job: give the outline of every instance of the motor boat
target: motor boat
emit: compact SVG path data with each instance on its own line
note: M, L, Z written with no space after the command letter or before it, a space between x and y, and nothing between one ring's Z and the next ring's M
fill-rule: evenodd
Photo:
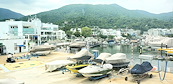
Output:
M54 49L55 49L56 46L52 45L38 45L40 46L35 46L29 51L32 52L42 51L46 51L50 50L50 51Z
M116 43L115 40L109 40L107 41L110 47L111 46L112 46Z
M113 67L111 64L104 64L102 65L90 65L86 67L79 70L79 74L80 72L83 76L88 77L96 77L108 74L110 74Z
M40 56L45 56L50 54L52 52L48 50L49 51L42 51L32 52L31 55L37 56L35 55Z
M166 47L167 44L167 47L173 47L173 38L165 38L160 41L154 42L150 42L147 44L151 47L162 47L160 46L165 47Z
M60 69L68 65L75 64L75 62L74 61L66 60L55 60L57 61L53 61L45 64L45 70L49 72L51 72L55 70Z
M57 47L53 45L48 45L44 44L46 45L42 45L34 46L30 51L30 53L33 55L41 56L45 56L51 53L51 51L55 49Z
M79 70L89 65L89 61L92 59L94 59L94 55L90 53L87 49L82 49L81 51L77 53L73 56L69 57L69 60L72 60L76 62L76 64L71 66L66 66L67 69L75 73L78 73L78 69Z
M130 62L131 61L126 58L126 54L122 53L117 53L115 54L114 54L111 56L107 58L106 58L105 62L108 64L112 64L114 68L117 68L128 67L128 65Z
M87 49L83 49L77 53L73 56L72 56L68 58L75 61L88 61L90 59L94 58L94 55L90 53Z
M95 59L93 59L93 62L101 64L105 63L106 58L110 57L112 55L109 53L102 53Z
M80 72L83 76L88 77L97 77L105 75L110 74L113 67L111 64L103 64L105 63L104 60L112 55L109 53L102 53L94 60L92 61L97 63L98 64L90 65L88 66L79 70L79 74Z
M90 64L77 64L79 65L76 65L72 66L74 65L70 66L66 66L67 69L74 73L80 73L78 71L83 68L88 66Z

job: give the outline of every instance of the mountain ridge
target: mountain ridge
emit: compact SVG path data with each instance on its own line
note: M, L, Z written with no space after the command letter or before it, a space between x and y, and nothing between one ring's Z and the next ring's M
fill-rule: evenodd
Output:
M2 8L0 8L0 20L7 19L18 19L24 16L24 15L21 14L8 9Z
M150 13L146 11L140 10L129 10L120 6L116 4L103 4L99 5L83 4L70 4L57 9L52 10L38 13L33 15L35 16L35 15L39 18L40 18L42 22L47 23L52 23L60 25L61 28L66 31L66 30L70 30L70 28L82 27L87 26L98 26L101 28L130 28L143 30L147 30L151 28L173 28L173 23L172 25L173 19L173 12L168 13L156 14ZM32 15L30 16L30 15L22 18L19 20L23 20L26 21L29 17L32 17Z
M60 8L36 14L38 18L39 18L44 22L49 22L63 26L64 26L63 30L70 30L70 28L78 27L91 26L98 26L101 28L131 28L143 30L147 30L151 28L169 28L173 27L173 24L170 22L173 22L173 20L170 18L173 18L173 12L160 14L156 14L150 13L146 11L136 10L129 10L120 6L116 4L111 4L107 5L103 4L99 5L83 4L70 4L72 5L67 5ZM23 20L27 20L28 17L25 17L21 19Z

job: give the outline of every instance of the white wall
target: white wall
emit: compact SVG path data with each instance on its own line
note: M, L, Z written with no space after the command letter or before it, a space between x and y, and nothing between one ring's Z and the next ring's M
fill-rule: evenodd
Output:
M0 39L6 38L8 36L9 32L9 30L8 23L0 22Z
M52 32L52 35L46 35L53 38L54 37L58 35L54 35L53 32L59 32L58 29L58 25L55 25L51 23L52 24L46 23L42 23L40 19L36 18L34 18L29 21L28 22L24 21L17 21L11 20L3 22L0 22L0 30L1 28L0 33L0 39L9 39L15 35L12 33L10 33L11 29L10 25L11 26L16 26L18 27L18 31L16 36L18 36L17 38L21 37L20 38L25 36L23 32L23 26L26 26L30 28L34 28L34 32L33 35L37 35L38 36L37 40L38 38L38 45L41 44L41 36L42 38L41 32L46 30L42 30L42 28L48 28L50 29L46 31L51 32ZM66 36L62 33L61 33L57 36L61 38L61 39L65 37ZM1 31L2 30L4 31Z
M28 41L30 40L24 39L11 39L7 40L0 40L0 43L4 43L2 44L6 46L6 50L7 54L10 53L19 53L19 46L17 46L17 50L15 50L15 45L13 44L17 43L17 45L24 45L24 40L25 42L25 46L26 46L25 50L24 47L21 47L21 52L28 52Z
M104 35L114 35L115 37L116 33L116 30L112 29L101 29L100 32Z
M59 31L58 30L56 34L58 37L58 39L62 39L66 37L66 35L64 31L60 30Z

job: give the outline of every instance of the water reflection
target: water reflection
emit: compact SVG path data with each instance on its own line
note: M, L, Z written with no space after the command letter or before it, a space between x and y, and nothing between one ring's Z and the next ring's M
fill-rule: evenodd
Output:
M101 47L97 47L90 49L93 50L99 50L100 53L105 52L113 54L118 53L125 53L129 59L130 58L133 56L136 58L139 56L139 47L138 46L128 45L115 45L113 46Z

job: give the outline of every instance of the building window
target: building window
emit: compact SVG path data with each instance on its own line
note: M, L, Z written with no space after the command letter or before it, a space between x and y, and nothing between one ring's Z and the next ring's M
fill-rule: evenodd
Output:
M45 33L41 32L41 36L42 35Z
M18 26L10 26L10 28L18 28Z
M26 49L26 46L24 46L24 49Z

